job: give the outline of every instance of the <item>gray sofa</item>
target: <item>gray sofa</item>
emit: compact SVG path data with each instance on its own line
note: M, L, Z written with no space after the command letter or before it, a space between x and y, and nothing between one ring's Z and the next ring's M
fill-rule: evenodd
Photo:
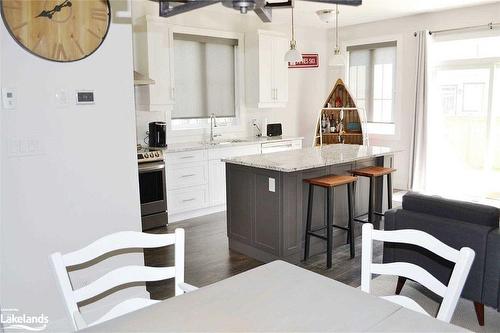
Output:
M500 210L494 207L424 195L410 192L404 196L402 208L390 210L385 213L384 230L413 229L421 230L430 234L452 247L458 249L465 246L472 248L477 253L461 297L473 300L479 324L484 326L484 305L500 310L500 234L499 230ZM409 245L384 243L383 261L386 263L402 261L416 264L424 268L446 285L453 269L453 264L421 248ZM399 277L396 293L400 292L406 279Z

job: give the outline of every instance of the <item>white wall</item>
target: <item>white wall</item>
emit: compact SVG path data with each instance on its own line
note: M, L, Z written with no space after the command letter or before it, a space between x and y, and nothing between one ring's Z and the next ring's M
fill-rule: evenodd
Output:
M305 27L298 25L296 29L296 37L299 50L304 53L318 53L320 57L320 68L314 69L289 69L289 101L287 109L252 109L243 107L241 111L242 127L236 130L224 131L223 137L254 135L250 120L256 119L262 123L265 118L269 122L282 122L284 135L299 136L305 136L305 145L312 145L312 133L317 114L328 94L330 87L327 86L327 31L324 24L318 18L318 28ZM253 12L243 15L217 4L169 18L164 19L169 23L183 26L244 33L256 33L257 29L280 31L289 36L290 32L290 26L270 23L263 23ZM138 142L142 142L146 132L148 122L156 120L165 120L165 114L156 112L137 112L137 130ZM147 0L133 2L133 16L135 20L147 14L158 16L158 4ZM175 131L177 135L169 137L169 142L182 141L197 141L207 137L207 131ZM316 113L314 117L309 116L310 112Z
M347 41L359 40L374 41L389 35L401 38L401 42L398 47L402 49L398 60L402 74L402 80L398 84L397 94L400 101L399 117L400 121L397 125L397 134L392 138L371 137L370 143L376 145L389 146L402 149L404 151L396 156L395 166L399 171L395 174L394 187L405 189L408 185L411 136L412 130L415 87L416 41L413 32L426 29L431 30L437 30L474 25L486 24L490 22L498 22L500 15L500 2L495 4L473 7L416 15L407 17L345 27L340 29L340 35L343 45ZM329 80L334 80L336 75L343 75L342 71L331 75ZM333 30L330 30L330 39L333 44ZM334 48L331 43L330 48Z
M131 25L112 24L108 35L101 48L88 58L74 63L58 63L46 61L27 52L16 43L1 24L0 32L1 86L15 88L17 92L17 111L3 110L0 115L1 128L0 139L2 144L1 157L1 279L0 302L3 308L18 308L22 314L47 314L52 324L65 317L63 305L48 259L49 254L56 251L66 252L78 249L102 236L116 231L141 229L135 139L135 122L133 94ZM77 285L85 284L120 262L143 263L142 254L135 254L130 257L102 263L94 270L74 275ZM76 106L74 100L75 89L91 89L95 91L96 103L90 106ZM57 105L54 96L60 89L66 89L70 98L69 105L62 107ZM16 152L16 146L29 144L35 151L22 156ZM145 294L144 287L136 287L128 293Z

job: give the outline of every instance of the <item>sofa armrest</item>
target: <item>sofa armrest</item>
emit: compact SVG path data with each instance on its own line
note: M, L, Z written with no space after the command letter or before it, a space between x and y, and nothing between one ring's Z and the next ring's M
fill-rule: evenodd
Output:
M491 231L488 236L486 253L485 274L484 280L483 295L484 304L495 308L500 312L500 232L498 228Z
M493 228L451 219L399 209L390 214L385 230L415 229L429 233L444 243L456 249L466 246L471 248L477 253L462 294L465 298L482 303L482 295L486 253L486 246L488 235ZM425 269L443 283L448 284L454 264L420 247L412 245L389 243L384 243L384 262L407 262L415 264Z

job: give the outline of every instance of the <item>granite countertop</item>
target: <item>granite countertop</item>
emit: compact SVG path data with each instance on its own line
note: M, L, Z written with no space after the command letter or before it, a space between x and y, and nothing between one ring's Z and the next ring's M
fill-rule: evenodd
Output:
M238 157L223 159L224 162L234 164L284 172L291 172L334 165L346 163L380 156L389 155L400 151L388 147L372 146L366 146L342 144L336 144L320 147L314 147L288 151L256 155Z
M216 144L211 144L208 142L196 142L174 143L169 143L167 147L162 150L166 153L171 153L176 152L196 150L205 149L215 149L232 147L236 146L240 146L273 142L287 141L292 140L302 140L304 137L282 136L277 137L261 137L239 138L235 138L219 139L215 140Z

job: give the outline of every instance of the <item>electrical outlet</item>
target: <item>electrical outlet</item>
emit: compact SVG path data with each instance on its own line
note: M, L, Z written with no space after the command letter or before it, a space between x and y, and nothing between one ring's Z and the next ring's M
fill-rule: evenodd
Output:
M269 190L270 192L274 192L276 191L275 184L275 179L273 178L269 178Z

